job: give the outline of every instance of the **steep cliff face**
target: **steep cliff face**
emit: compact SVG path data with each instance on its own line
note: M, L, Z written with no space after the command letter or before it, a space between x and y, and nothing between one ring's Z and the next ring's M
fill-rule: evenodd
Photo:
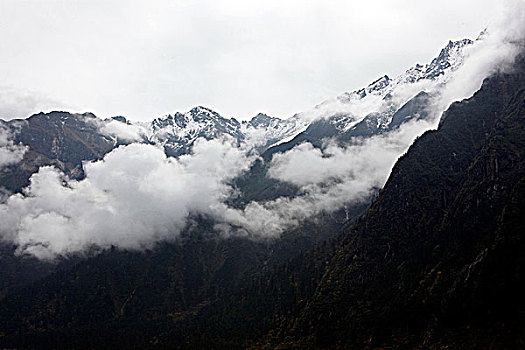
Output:
M321 347L371 348L389 346L396 348L479 348L491 343L491 349L523 347L523 325L525 312L523 271L524 265L525 191L525 65L522 59L513 73L490 78L471 99L452 105L443 117L439 130L424 134L397 163L384 189L365 217L348 233L344 244L336 253L315 294L296 319L290 332L300 344Z

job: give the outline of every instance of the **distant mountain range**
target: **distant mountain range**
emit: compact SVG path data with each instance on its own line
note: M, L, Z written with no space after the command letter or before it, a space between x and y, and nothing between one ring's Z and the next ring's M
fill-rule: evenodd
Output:
M454 71L462 65L466 48L474 43L470 39L466 39L454 42L450 41L430 63L423 66L418 64L394 79L384 76L373 82L366 87L349 93L345 93L331 101L326 101L315 107L310 111L299 113L288 119L282 119L259 114L248 121L239 122L234 118L228 119L205 107L196 107L185 113L178 113L154 120L150 123L137 123L143 130L144 139L151 142L164 145L167 153L174 156L187 153L197 138L211 139L227 135L256 148L261 153L270 147L292 139L287 143L291 146L303 141L315 142L320 139L336 137L345 140L358 136L369 136L389 130L413 118L425 118L431 105L431 95L436 98L441 88L447 83ZM122 117L115 120L134 125Z

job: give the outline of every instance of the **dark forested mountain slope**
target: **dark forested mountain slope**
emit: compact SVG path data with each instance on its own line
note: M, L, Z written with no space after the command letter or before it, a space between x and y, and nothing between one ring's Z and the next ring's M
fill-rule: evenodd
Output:
M490 78L471 99L452 105L443 117L439 129L424 134L397 163L384 189L365 217L349 232L344 243L334 256L315 293L291 324L283 325L289 338L285 343L322 348L471 348L516 349L524 347L525 313L524 263L525 203L525 84L524 63L522 59L514 73Z
M4 296L0 296L0 346L28 348L113 348L117 346L129 347L150 345L166 334L179 330L177 342L183 341L199 334L194 327L201 329L215 318L217 308L237 304L236 296L254 281L262 280L268 271L279 270L282 264L306 251L339 230L341 225L337 216L328 215L315 222L306 222L297 229L286 233L282 238L274 242L263 241L259 242L242 238L223 238L213 234L212 223L200 217L196 230L187 231L178 242L165 242L146 252L126 252L113 249L90 258L70 262L69 268L61 268L29 286L12 290ZM310 269L297 271L309 277ZM198 314L197 321L184 322ZM243 314L250 313L252 308L244 308ZM271 306L272 299L265 299ZM203 319L202 314L211 315ZM250 314L249 319L258 317ZM268 311L268 305L261 310ZM232 324L240 317L234 317Z

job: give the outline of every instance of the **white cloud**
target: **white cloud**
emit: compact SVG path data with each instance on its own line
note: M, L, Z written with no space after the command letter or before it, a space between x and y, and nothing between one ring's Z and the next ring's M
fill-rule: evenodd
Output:
M31 184L23 193L11 196L0 207L0 230L4 240L17 244L19 254L30 254L42 259L52 259L58 255L82 253L91 248L107 248L113 245L123 249L139 249L153 246L157 241L175 239L186 224L190 214L205 214L215 219L217 226L224 234L244 235L254 238L278 237L284 230L324 211L332 211L348 203L367 198L373 189L382 186L396 158L406 150L415 136L429 127L425 122L408 123L403 129L383 136L377 136L346 148L328 146L324 154L308 145L302 145L274 159L270 173L275 177L301 186L301 195L293 199L281 198L265 203L250 203L243 211L229 207L223 202L234 192L227 182L250 167L254 157L247 157L245 149L237 147L233 141L197 141L191 154L176 159L166 157L162 149L151 145L137 144L122 146L107 154L102 161L84 163L86 178L79 181L69 179L57 169L43 166L31 179Z
M13 138L12 131L5 126L0 123L0 169L5 166L17 163L23 159L24 154L26 150L25 146L19 144L15 144Z
M254 160L230 141L197 141L192 154L175 159L167 157L161 149L151 145L135 144L120 147L106 155L102 161L85 163L86 179L78 181L69 179L57 169L43 166L38 173L32 176L30 186L21 194L12 195L0 208L0 229L4 240L16 243L19 254L30 254L43 259L52 259L58 255L82 253L91 248L107 248L113 245L123 249L139 249L153 246L157 241L175 239L186 224L190 214L205 214L215 219L218 228L225 234L245 235L254 238L278 237L284 230L324 211L332 211L348 203L367 198L373 189L382 186L396 158L405 151L414 137L428 127L424 121L410 124L397 132L365 140L357 145L341 148L330 145L323 154L306 144L276 157L272 163L271 173L274 177L301 185L301 195L293 199L281 198L265 203L251 203L242 211L225 205L224 200L234 192L227 182L247 169ZM297 176L306 172L308 176Z
M275 154L269 172L272 177L299 185L301 194L294 198L282 198L262 203L252 202L244 210L239 210L223 207L219 216L235 228L227 227L226 231L253 237L276 237L285 230L298 224L303 220L314 217L323 212L331 212L341 208L348 204L368 199L375 189L382 187L398 157L404 153L416 137L436 126L437 120L428 121L414 121L403 124L402 128L388 133L361 140L357 144L345 147L330 145L323 152L307 143L302 144L283 154ZM225 229L223 224L218 228Z
M130 124L116 120L110 120L108 121L103 121L99 126L99 130L102 134L114 137L121 140L130 142L143 140L146 136L147 133L145 129L138 125Z
M232 189L225 182L245 170L250 163L242 151L232 145L230 141L200 141L195 144L193 154L184 156L178 159L168 158L161 149L151 145L135 144L120 147L106 155L103 160L85 164L86 179L80 181L70 180L53 167L43 167L31 177L31 183L24 193L11 196L5 204L0 204L0 230L4 238L18 245L18 253L27 253L43 259L49 259L59 255L85 252L89 247L107 248L112 245L125 249L137 249L151 246L159 240L175 239L191 213L212 213L212 208L227 197Z

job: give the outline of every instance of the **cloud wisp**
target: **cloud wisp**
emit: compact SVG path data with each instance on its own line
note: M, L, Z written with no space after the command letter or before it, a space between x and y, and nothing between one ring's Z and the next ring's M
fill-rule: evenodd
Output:
M8 128L0 123L0 169L5 166L15 164L22 160L25 152L26 152L26 147L20 144L16 144L13 140L13 132Z
M141 126L120 121L112 119L108 121L103 121L97 124L100 133L107 135L126 142L139 142L147 138L147 130Z

